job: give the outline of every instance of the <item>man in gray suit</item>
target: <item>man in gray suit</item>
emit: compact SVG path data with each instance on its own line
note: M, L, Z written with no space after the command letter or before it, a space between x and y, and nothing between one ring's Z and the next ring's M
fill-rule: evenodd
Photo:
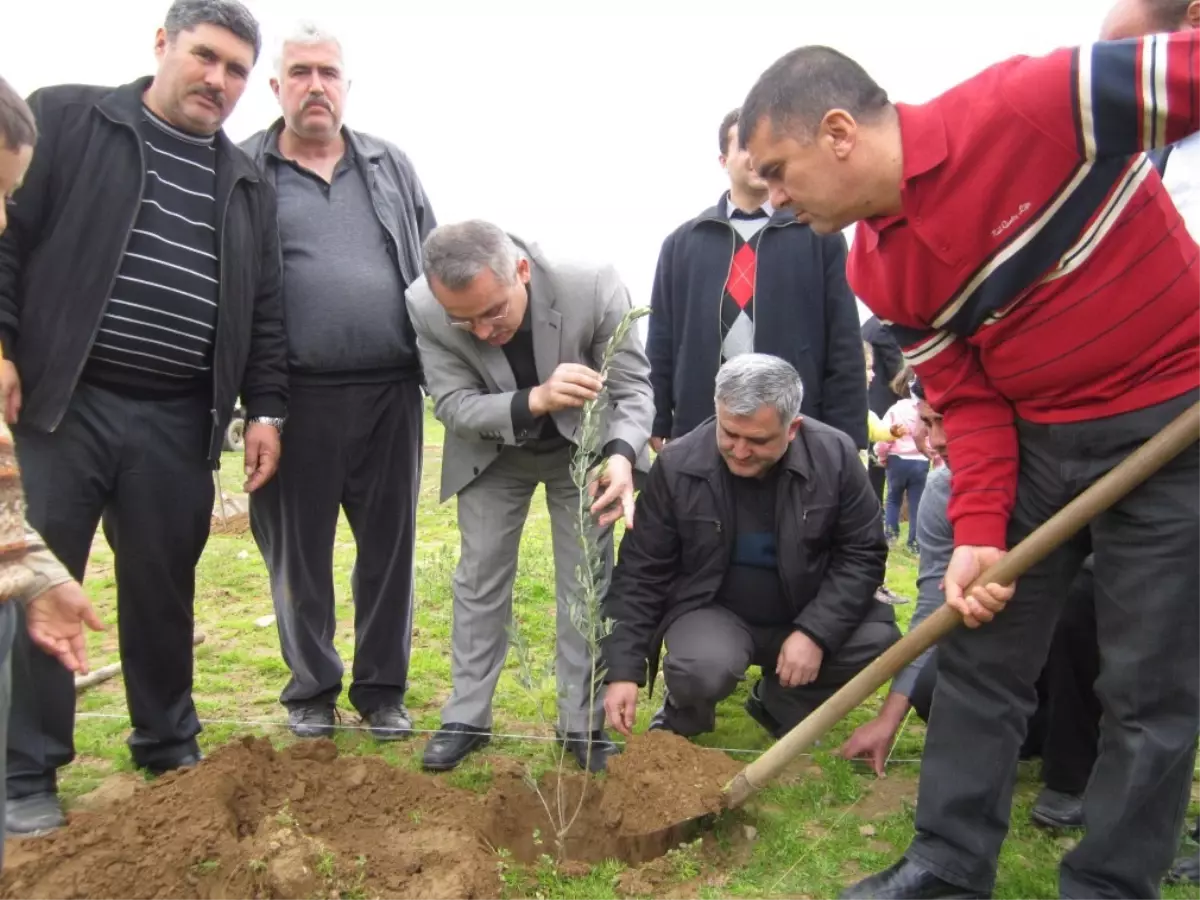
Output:
M603 730L602 690L589 698L593 667L588 644L572 623L571 605L579 597L575 571L581 554L574 516L579 499L569 469L580 435L580 408L603 388L598 371L606 345L631 306L628 292L612 267L569 264L545 258L536 245L519 240L488 222L469 221L434 229L424 244L424 276L407 291L407 302L436 416L445 426L441 500L457 496L461 551L453 582L452 694L442 710L442 727L426 747L423 763L428 770L449 770L490 739L492 697L505 659L520 538L535 487L543 483L552 525L556 574L557 628L558 738L582 765L599 772L616 748ZM632 527L634 470L647 471L653 400L648 363L635 328L631 329L613 355L605 385L608 395L599 456L607 461L592 508L605 561L601 589L607 590L612 564L612 524L621 517Z

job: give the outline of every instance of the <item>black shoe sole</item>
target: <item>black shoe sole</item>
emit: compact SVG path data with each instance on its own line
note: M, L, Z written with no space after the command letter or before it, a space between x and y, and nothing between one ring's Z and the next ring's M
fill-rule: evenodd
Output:
M422 767L427 770L437 772L448 771L458 767L470 754L490 744L490 735L480 738L469 746L467 750L455 758L450 759L431 761L423 755L422 759Z
M295 727L288 725L289 730L296 738L304 740L312 740L327 737L332 737L336 731L335 726L299 726Z
M1051 817L1034 809L1030 815L1031 821L1037 826L1046 829L1062 831L1063 830L1071 830L1084 828L1082 821L1069 823L1062 820Z
M410 726L404 729L378 729L368 726L367 729L371 737L375 740L385 742L398 741L408 739L414 737L414 732Z

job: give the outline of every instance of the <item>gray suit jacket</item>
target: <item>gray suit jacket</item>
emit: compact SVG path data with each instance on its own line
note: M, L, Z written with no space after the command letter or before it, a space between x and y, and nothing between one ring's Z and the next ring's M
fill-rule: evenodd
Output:
M443 502L465 488L495 460L504 446L521 446L513 427L511 407L517 384L504 352L451 325L423 276L408 289L406 296L411 321L415 329L428 391L435 401L435 414L445 427L441 492ZM544 382L560 363L577 363L599 370L607 342L631 306L629 294L613 267L549 261L535 244L513 238L530 259L533 344L538 377ZM611 361L607 383L608 403L601 446L614 439L623 439L638 453L637 469L644 473L649 469L648 441L655 411L647 361L637 327L631 329ZM581 411L572 409L551 414L559 433L577 444Z

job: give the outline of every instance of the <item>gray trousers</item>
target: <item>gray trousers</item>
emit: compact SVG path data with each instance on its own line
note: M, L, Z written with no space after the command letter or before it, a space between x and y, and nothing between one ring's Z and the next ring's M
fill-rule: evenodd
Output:
M1194 445L1017 581L1015 597L990 625L953 631L938 645L938 675L922 763L915 837L906 856L951 883L983 893L992 890L999 852L1008 828L1018 756L1036 700L1035 683L1046 660L1059 612L1088 549L1094 550L1096 626L1101 662L1095 688L1103 710L1099 751L1084 798L1085 836L1061 863L1060 894L1064 897L1155 897L1175 852L1183 823L1200 725L1200 605L1197 601L1196 554L1200 539L1200 446ZM1195 392L1159 406L1101 420L1058 425L1018 424L1021 468L1008 538L1011 547L1196 400Z
M760 697L766 709L786 731L792 728L901 637L895 622L869 621L862 623L835 655L823 661L816 679L809 684L785 689L774 672L782 644L795 630L790 627L769 628L751 625L724 606L712 605L684 614L666 629L663 671L667 689L666 723L671 730L688 737L715 729L717 703L732 694L750 666L759 665L763 673Z
M18 601L13 600L0 604L0 742L7 742L8 723L11 704L11 652L15 631L20 621L16 607ZM0 803L0 871L3 867L6 803ZM4 780L6 773L6 758L0 754L0 780Z
M344 667L335 647L333 557L339 511L344 509L357 546L351 584L355 613L355 648L349 700L362 715L403 702L407 686L412 632L415 525L423 446L423 404L417 380L376 384L322 385L293 384L277 476L250 497L252 531L268 568L282 654L292 674L280 697L285 706L335 702L341 691Z
M592 661L585 639L572 623L571 604L578 595L576 569L582 558L575 524L579 499L569 471L572 448L538 454L520 448L506 447L490 467L458 495L458 522L461 538L461 554L453 579L452 671L453 691L442 711L442 724L456 723L482 729L491 728L493 695L506 657L512 613L512 591L517 568L520 539L536 486L543 483L551 522L556 581L556 674L560 730L571 732L590 731L603 724L603 690L597 690L588 716ZM612 568L612 528L599 532L604 555L602 593L607 590Z

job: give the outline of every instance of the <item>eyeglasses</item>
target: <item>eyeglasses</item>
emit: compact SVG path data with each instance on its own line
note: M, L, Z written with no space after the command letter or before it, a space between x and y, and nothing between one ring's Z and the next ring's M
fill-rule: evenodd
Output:
M450 326L464 330L473 330L480 325L487 325L502 321L507 317L512 300L506 300L500 307L495 307L478 317L465 319L453 317L446 313L447 322Z

